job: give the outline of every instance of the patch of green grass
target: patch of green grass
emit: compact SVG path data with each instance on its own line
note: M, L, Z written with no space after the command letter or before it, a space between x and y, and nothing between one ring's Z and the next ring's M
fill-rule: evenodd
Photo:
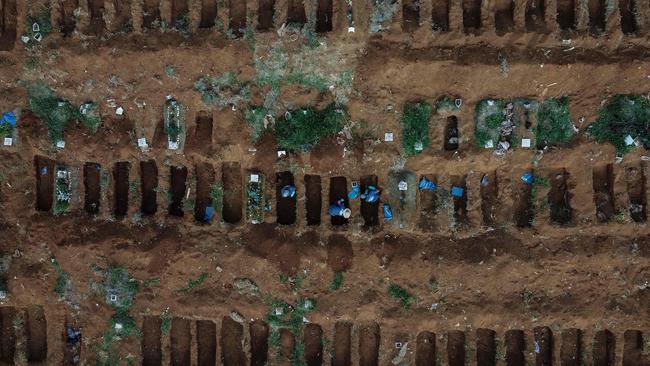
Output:
M369 23L370 27L370 33L376 33L388 29L392 20L394 16L398 10L400 2L393 0L371 0L372 7L372 11Z
M0 123L0 137L5 137L12 136L13 134L14 128L11 124L7 123Z
M335 134L341 130L348 120L348 115L346 110L337 108L334 104L330 104L329 106L322 110L310 108L299 109L286 113L284 117L277 122L275 126L276 136L280 147L292 150L308 151L314 146L318 144L323 137Z
M388 294L393 298L397 300L401 303L403 307L408 309L411 305L414 300L415 302L415 297L405 289L397 284L393 283L388 286Z
M87 106L88 113L84 114L69 101L58 97L50 87L41 82L37 82L28 86L28 99L30 109L45 123L51 141L56 142L62 140L64 135L64 131L69 121L76 120L90 128L91 132L95 132L100 124L100 120L96 105L92 103L84 103L82 107Z
M430 104L423 102L409 103L404 106L404 113L402 117L403 131L403 146L407 156L413 156L418 154L429 146L429 120L432 108ZM416 145L421 145L422 150L416 149Z
M549 178L535 175L531 184L531 192L532 212L531 225L535 224L534 223L535 217L538 213L543 211L549 206L548 197L543 197L538 199L538 193L540 189L544 189L550 187L550 183Z
M210 275L206 272L202 272L197 279L189 279L188 282L187 286L176 291L183 294L187 294L191 292L196 288L204 283L205 281L209 276Z
M329 287L333 291L340 289L343 283L344 279L342 272L335 272L332 280Z
M69 273L65 272L58 261L52 256L51 262L57 274L57 278L55 284L54 291L60 298L64 298L68 287L69 279Z
M569 110L569 104L567 96L560 98L546 98L539 108L537 115L537 125L534 130L535 137L537 144L552 145L562 144L568 142L574 134L573 126Z
M142 337L141 332L137 326L135 319L129 313L128 308L118 308L115 313L111 318L109 328L102 334L101 343L96 347L97 357L97 366L116 366L122 364L124 358L121 353L119 344L126 339L133 337Z
M599 111L599 118L589 127L589 134L599 142L609 142L616 148L617 154L621 155L630 151L635 145L629 146L624 141L628 134L633 138L639 138L645 146L650 146L650 103L646 98L636 95L616 95L605 104Z
M244 116L251 130L251 139L254 144L259 140L266 130L265 125L265 120L270 113L266 108L262 107L249 107L244 110Z
M304 365L304 345L301 341L304 328L304 319L307 314L315 310L316 305L316 301L312 299L300 298L294 306L282 300L272 300L267 319L270 329L268 341L270 351L274 349L277 355L281 347L280 334L280 329L287 329L292 333L297 341L295 343L291 353L291 365L294 366Z
M223 206L223 199L224 193L222 184L216 183L211 186L210 196L212 200L212 205L215 210L215 211L220 212Z
M95 268L95 273L99 275L102 280L99 282L91 281L90 286L93 291L104 298L106 303L116 308L130 308L139 289L139 282L133 278L125 267L114 265L110 265L105 269L98 267ZM111 301L111 295L116 296L116 301Z
M39 42L34 39L37 33L44 39L52 32L52 28L50 20L50 9L43 9L38 15L32 16L27 16L25 28L26 32L25 34L30 40L27 44L28 49L39 43ZM33 31L34 23L38 24L38 32Z
M317 74L309 73L305 73L301 71L297 71L288 75L286 79L286 83L290 85L293 84L297 84L307 89L314 89L320 92L326 91L328 87L328 80L324 76Z
M202 77L194 83L195 89L202 94L202 99L205 104L215 106L219 108L223 108L230 105L240 105L246 103L250 100L250 89L248 83L239 81L237 74L233 72L227 72L217 77L213 77L209 75Z
M168 333L170 331L172 323L172 317L168 310L168 309L161 313L160 317L161 321L161 333L164 334Z
M490 115L485 118L485 123L488 128L492 129L496 129L500 128L502 123L504 120L503 114L499 113L495 113Z

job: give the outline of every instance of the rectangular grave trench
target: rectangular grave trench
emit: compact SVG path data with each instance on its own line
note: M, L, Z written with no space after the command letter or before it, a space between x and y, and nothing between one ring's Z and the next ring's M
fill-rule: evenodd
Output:
M526 365L525 348L525 336L523 330L506 330L505 337L505 348L506 352L505 357L505 362L506 366L522 366Z
M97 163L88 162L84 164L83 172L84 176L84 193L85 197L84 202L84 208L87 213L93 215L99 213L101 198L101 166Z
M420 0L402 0L402 12L403 30L407 32L412 32L416 31L419 27L420 17Z
M614 184L613 165L611 164L600 165L593 168L593 180L594 200L596 208L596 215L600 222L608 222L615 215L614 198L613 188Z
M287 19L285 23L290 24L300 25L301 26L305 24L307 20L306 15L305 8L303 0L288 0L287 5L288 3Z
M644 174L643 168L639 167L630 167L626 169L626 177L629 205L629 212L633 221L638 222L646 222L646 191L645 187L646 181Z
M531 32L535 32L542 31L545 26L545 0L526 0L525 15L525 26L527 31Z
M229 11L230 20L229 27L236 36L241 37L244 33L245 29L247 25L246 12L246 1L238 0L229 0Z
M172 9L172 26L183 20L182 17L189 16L188 7L188 0L171 0Z
M60 7L60 28L62 33L64 37L68 37L75 31L76 27L76 17L74 14L75 10L79 7L79 0L62 0Z
M223 209L222 211L223 219L226 223L235 224L241 222L242 218L243 194L243 179L241 165L237 162L225 162L222 167L223 195Z
M637 17L636 14L638 10L637 0L619 0L620 19L621 29L622 32L627 35L632 35L637 33L638 29Z
M202 223L209 223L214 213L212 205L214 204L210 193L215 181L215 172L213 166L209 163L203 162L196 165L196 189L195 212L194 211L195 220Z
M513 0L497 0L494 8L495 26L497 35L503 35L512 32L515 26L514 19L515 4Z
M188 169L185 167L170 166L171 201L169 207L169 214L173 216L182 217L184 216L184 202L187 189L187 181Z
M415 366L419 366L436 365L436 339L435 334L427 331L422 331L417 335L416 342Z
M141 161L140 164L141 192L142 196L141 207L141 213L145 215L154 215L157 210L157 199L158 177L158 169L155 160L150 160L146 161Z
M550 217L552 222L560 224L566 224L572 221L572 210L570 204L570 195L568 183L568 174L565 169L560 169L551 172L549 176L550 188L548 198L550 206Z
M359 330L359 345L358 349L359 353L359 366L378 366L379 364L380 327L377 323L374 322L363 326Z
M213 366L216 364L217 356L216 350L217 346L216 324L211 320L197 320L196 323L197 351L197 361L198 366Z
M340 321L335 324L334 333L334 345L332 366L351 366L351 330L352 328L351 323Z
M48 158L43 156L36 156L35 158L36 192L37 196L36 209L39 211L50 211L52 208L54 200L54 179L55 171L54 173L55 164L54 160Z
M268 344L269 326L263 321L257 320L250 323L251 358L250 363L251 366L266 366L268 359Z
M27 308L25 322L24 326L26 339L26 344L27 360L29 364L42 363L47 360L47 323L43 307L37 306L31 306Z
M200 151L204 151L208 152L211 150L212 146L213 118L211 113L204 111L199 111L195 120L196 122L196 127L194 135L194 139L193 143Z
M114 190L114 214L118 217L123 217L128 213L129 189L129 180L130 162L117 162L113 168Z
M490 171L482 176L480 183L481 207L483 222L485 226L492 226L496 224L496 211L498 203L498 184L496 171Z
M481 23L481 0L462 0L462 13L463 25L465 33L470 34L476 34L480 33Z
M575 0L557 0L557 22L561 30L571 30L575 29L576 18L575 9Z
M323 345L322 341L323 337L323 331L320 325L310 323L305 326L303 333L304 353L306 366L319 366L323 364Z
M592 356L593 354L593 366L615 366L615 348L616 350L615 338L612 332L608 330L601 330L596 332L593 341Z
M142 366L162 366L161 328L162 322L160 316L145 316L143 322L141 351L142 353Z
M605 30L606 26L606 4L605 0L588 0L587 6L588 4L589 27L592 34L597 35L601 33Z
M273 20L275 12L274 8L275 6L275 0L258 0L258 19L257 30L263 32L271 30L273 27Z
M445 151L454 151L458 149L459 145L459 139L458 118L455 116L448 116L445 129L445 134L444 138L445 138L443 147Z
M379 222L379 201L373 202L371 203L367 202L363 199L361 199L361 212L366 227L378 226ZM378 179L376 175L367 175L361 177L360 182L360 190L362 194L367 190L369 186L372 186L379 190L378 183Z
M449 18L450 4L450 0L432 0L432 30L435 32L445 32L449 31Z
M288 171L284 171L276 174L276 186L277 220L278 224L285 225L293 225L296 221L297 197L297 193L292 197L283 197L281 192L284 186L291 186L295 187L295 181L292 173Z
M318 6L316 16L316 32L321 33L331 32L333 27L332 28L333 5L333 0L318 0Z
M13 365L16 351L16 331L14 325L15 320L18 315L14 307L2 306L0 309L0 361L8 365Z
M451 179L452 188L455 187L462 189L462 195L459 197L452 195L452 199L454 207L454 218L455 224L460 226L464 225L468 223L467 206L468 200L467 195L467 191L466 176L452 176Z
M102 31L104 27L104 11L105 13L104 4L104 0L88 0L90 15L89 33L97 35L101 35Z
M513 189L516 191L516 200L514 206L514 221L517 227L524 228L531 227L534 219L534 210L533 203L535 198L532 195L532 184L525 183L519 176L515 180ZM533 173L530 169L526 171Z
M217 16L217 1L211 0L201 0L201 16L199 24L199 28L206 29L213 27L215 24L215 20Z
M160 21L161 19L160 7L159 0L143 0L142 10L143 12L143 27L150 29L154 27L155 23Z
M16 41L17 33L16 29L17 13L16 0L4 0L1 2L0 15L0 51L10 51L14 48Z
M438 189L433 190L425 189L427 190L418 189L419 200L418 204L420 209L419 226L425 230L433 230L435 225L435 215L437 214L439 202L438 201ZM427 174L420 177L430 181L437 185L437 177L432 174Z
M237 366L246 364L246 356L244 352L242 343L243 335L243 326L228 316L222 318L221 336L220 340L221 346L221 358L223 366Z
M496 366L496 345L495 341L496 333L494 330L483 328L478 328L476 331L476 346L477 352L476 356L477 366Z
M346 208L349 208L349 201L347 187L347 179L344 177L339 176L339 177L330 177L329 200L329 206L334 205L341 201ZM341 216L331 216L331 225L338 226L347 225L349 220Z
M321 177L318 175L305 175L304 179L306 188L306 215L307 225L314 226L321 224L322 204L322 190Z
M191 361L191 340L192 342L190 323L188 319L173 317L170 333L171 355L170 364L172 366L183 366L190 365Z
M449 366L464 366L466 354L465 349L465 333L461 331L450 331L447 335L447 360Z

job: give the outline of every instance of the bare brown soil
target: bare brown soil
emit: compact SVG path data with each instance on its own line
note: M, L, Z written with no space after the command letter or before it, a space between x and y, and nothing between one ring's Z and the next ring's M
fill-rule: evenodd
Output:
M84 364L96 364L96 351L115 311L90 289L94 265L117 264L127 268L141 287L130 310L143 336L128 339L120 349L134 364L263 365L270 361L289 364L295 344L302 344L308 364L355 365L388 365L400 354L395 343L407 344L402 364L552 365L648 365L646 334L650 325L650 232L647 226L647 151L639 147L616 163L613 146L593 142L585 134L603 100L617 93L646 95L648 72L647 3L621 0L607 20L605 3L565 1L403 1L389 31L368 35L369 2L354 2L355 33L347 33L347 17L339 1L231 1L218 8L216 2L64 2L52 8L55 30L32 54L19 42L31 4L3 1L0 25L0 111L21 108L16 146L0 148L0 252L12 259L6 278L9 297L0 301L0 364L69 364L78 351ZM205 104L192 84L201 76L234 72L244 81L256 77L255 62L266 55L252 52L249 40L231 39L217 30L217 23L236 32L245 27L250 12L259 49L280 40L294 51L304 45L274 31L287 20L305 24L313 11L324 48L337 51L335 73L349 69L355 74L347 108L354 121L367 120L372 138L349 145L339 143L340 134L324 140L310 152L291 152L287 159L276 159L277 139L270 132L253 144L240 107L219 109ZM569 96L571 116L581 135L565 147L548 148L539 159L533 149L515 148L502 158L474 145L474 106L484 98ZM28 111L26 83L42 79L76 105L91 99L100 103L102 127L94 134L72 122L65 131L66 149L53 149L42 121ZM435 114L430 121L430 147L416 157L401 159L401 114L404 103L418 97L433 104L442 95L460 95L464 106L453 116ZM282 330L278 345L269 341L270 299L282 299L295 306L299 298L315 298L316 310L304 316L310 323L297 335ZM429 178L440 186L437 191L417 191L414 201L391 222L383 220L382 203L400 206L389 193L395 170ZM160 117L165 96L172 94L187 106L187 147L181 151L168 151ZM242 221L250 170L265 174L263 224L253 225ZM332 95L294 85L281 87L279 115L296 106L325 106L333 100ZM55 163L72 167L72 206L67 214L52 216ZM378 206L347 198L352 181L377 184L385 190ZM160 23L185 12L201 32L188 36L160 30ZM58 274L49 260L54 256L71 279L74 302L53 292ZM215 183L224 185L224 206L206 226L205 217ZM81 351L66 346L64 333L67 323L83 329ZM351 219L327 218L327 207L341 199L353 212ZM400 284L414 298L407 309L387 292L390 283ZM548 187L531 187L519 178L533 166L536 175L548 179ZM296 199L278 199L278 189L289 181L297 185ZM178 290L205 272L208 279L188 294ZM161 313L173 316L171 330L161 332ZM245 277L259 289L248 293L236 286ZM454 199L447 194L453 185L464 187L465 196ZM137 149L136 137L147 137L149 151ZM343 275L339 290L331 289L335 272ZM118 116L108 99L124 107L124 116ZM395 133L394 143L383 142L385 131ZM252 99L261 106L264 98L253 88ZM174 76L166 76L165 66L174 65ZM480 186L485 173L490 184ZM36 56L39 66L27 65ZM78 20L73 10L83 8ZM234 310L244 321L230 316Z

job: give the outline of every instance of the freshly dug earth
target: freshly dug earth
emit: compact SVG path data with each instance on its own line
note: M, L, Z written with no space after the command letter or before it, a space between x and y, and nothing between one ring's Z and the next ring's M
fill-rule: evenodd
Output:
M630 203L646 206L647 183L643 149L635 150L607 170L607 188L594 193L594 168L615 163L614 147L593 142L583 135L604 99L615 94L646 94L650 61L639 37L623 38L618 30L600 39L577 34L570 47L560 44L558 33L497 35L488 22L479 36L464 35L461 8L449 19L452 31L435 38L425 24L414 30L411 16L406 33L395 23L388 32L370 37L364 30L367 19L358 19L359 32L349 35L341 31L342 18L333 18L334 31L322 39L341 56L341 64L355 75L347 107L353 121L367 120L372 137L344 149L333 137L308 152L291 152L285 160L276 160L275 139L268 134L255 145L239 107L210 110L192 84L202 76L233 72L248 80L256 73L249 42L228 39L216 31L185 38L175 33L127 34L104 40L54 34L45 40L35 68L26 66L33 57L21 45L0 54L0 110L27 109L25 82L45 80L76 105L89 100L99 101L104 123L95 136L80 126L68 126L65 150L54 149L40 120L26 110L20 115L16 146L0 149L0 251L12 257L6 278L10 297L0 303L22 309L34 305L43 305L49 344L34 343L34 354L46 352L53 365L64 359L63 322L70 317L83 329L85 363L94 364L94 350L113 312L89 287L94 265L116 264L126 267L141 285L131 311L140 328L159 330L158 318L165 309L173 317L170 334L163 334L164 345L128 342L121 353L155 360L173 344L172 358L181 363L193 354L186 338L198 327L184 319L214 320L221 332L201 331L203 343L230 347L225 361L237 365L243 352L239 338L250 331L229 317L234 310L246 320L266 320L272 297L294 303L305 296L316 300L316 309L306 317L323 328L323 337L333 339L334 323L347 320L354 325L354 363L376 364L374 350L379 347L379 364L388 363L395 355L394 340L411 338L412 348L453 330L493 329L501 338L508 329L525 329L530 337L534 327L608 329L619 335L626 329L650 329L650 232L639 210L630 215ZM581 133L570 145L548 150L539 158L534 151L518 148L501 157L474 146L474 107L482 98L521 98L569 97L572 117ZM353 214L348 225L334 226L326 216L331 177L345 176L349 185L365 176L376 176L383 202L390 202L389 172L402 168L420 175L435 176L441 191L460 184L467 191L457 214L451 198L436 195L436 209L420 201L412 204L417 211L426 209L426 230L419 224L404 228L375 216L364 222L359 199L349 201ZM443 95L460 96L464 104L457 113L458 150L445 151L447 116L434 114L430 121L430 148L409 159L401 158L401 110L411 100L434 102ZM210 192L214 182L228 180L226 191L240 197L251 170L263 171L269 179L265 191L272 205L260 226L239 220L246 207L225 196L226 225L217 209L211 223L197 223L213 201ZM175 153L157 145L144 153L137 148L135 137L145 137L152 144L167 94L185 104L189 149ZM540 186L529 202L519 176L534 165L535 175L549 179L564 171L560 201L570 203L570 217L553 223L549 206L544 201L552 187ZM53 170L53 161L73 168L70 213L55 217L50 212L51 176L38 176L43 165ZM290 172L297 189L295 224L277 225L275 173ZM333 101L330 93L307 91L295 86L281 88L281 114L292 106L324 106ZM49 259L55 257L72 282L72 295L63 300L53 292L57 274ZM321 189L321 221L306 209L305 175ZM92 199L101 201L87 209L83 169L91 161L102 173L94 174ZM387 293L393 282L415 297L408 309ZM258 47L272 44L279 36L273 32L256 35ZM245 292L234 283L244 278L254 282L259 291ZM179 291L205 272L208 278L191 291ZM604 193L611 202L605 217L597 209ZM270 330L256 322L254 345ZM487 191L479 185L484 173L496 182ZM310 359L320 360L319 349L310 342ZM117 116L109 98L125 109L125 116ZM340 288L331 285L336 271L342 273ZM158 169L140 169L141 163L152 160ZM383 142L384 132L395 133L395 142ZM302 46L286 35L287 49ZM443 351L465 358L456 347ZM424 349L418 358L426 359L432 349ZM512 28L523 27L523 13ZM220 356L200 353L207 361ZM416 338L420 330L435 333ZM431 7L422 2L420 15ZM173 64L171 78L164 70ZM369 336L359 343L359 333ZM36 323L45 323L37 312ZM172 180L172 168L180 175Z

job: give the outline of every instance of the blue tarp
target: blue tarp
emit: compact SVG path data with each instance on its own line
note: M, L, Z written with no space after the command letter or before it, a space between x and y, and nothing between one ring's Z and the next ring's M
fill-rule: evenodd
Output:
M2 119L0 124L5 123L7 123L13 127L17 126L16 125L16 121L17 121L15 114L12 112L6 112L2 115Z
M464 189L461 187L454 186L451 190L451 195L455 197L462 197L464 193Z

